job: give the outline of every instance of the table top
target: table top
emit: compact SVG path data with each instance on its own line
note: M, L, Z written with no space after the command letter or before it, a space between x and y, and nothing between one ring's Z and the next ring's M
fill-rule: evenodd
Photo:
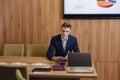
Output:
M49 60L45 57L33 57L19 56L0 56L0 63L17 63L15 64L21 65L25 63L28 67L29 73L30 76L33 77L62 77L66 78L64 77L69 78L73 78L88 77L97 77L97 75L96 71L94 67L94 63L93 66L94 72L92 73L69 73L65 71L54 71L52 70L48 73L34 73L32 72L33 68L40 67L37 65L42 64L49 64L51 67L54 63L55 65L55 62Z

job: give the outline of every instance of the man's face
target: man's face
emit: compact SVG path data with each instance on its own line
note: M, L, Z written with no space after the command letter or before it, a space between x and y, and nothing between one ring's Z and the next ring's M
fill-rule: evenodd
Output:
M67 28L63 27L61 33L63 39L66 39L70 33L71 29L70 31L70 28Z

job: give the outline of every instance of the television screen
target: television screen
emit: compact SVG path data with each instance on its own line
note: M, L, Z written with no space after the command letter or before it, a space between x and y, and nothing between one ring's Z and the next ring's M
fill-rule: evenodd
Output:
M64 18L120 18L120 0L64 0Z

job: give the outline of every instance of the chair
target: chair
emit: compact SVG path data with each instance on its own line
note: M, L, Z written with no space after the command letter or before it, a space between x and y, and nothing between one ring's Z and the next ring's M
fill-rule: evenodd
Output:
M23 76L20 70L18 69L16 69L16 76L17 80L26 80Z
M0 80L17 80L18 79L16 75L16 70L19 69L21 73L25 79L25 80L29 80L29 76L27 70L28 72L27 67L28 66L22 65L14 65L10 64L12 65L6 64L4 65L0 65Z
M35 44L28 44L27 47L27 56L42 56L40 57L46 56L47 50L48 49L47 45Z
M24 44L4 44L4 56L23 56L24 52Z

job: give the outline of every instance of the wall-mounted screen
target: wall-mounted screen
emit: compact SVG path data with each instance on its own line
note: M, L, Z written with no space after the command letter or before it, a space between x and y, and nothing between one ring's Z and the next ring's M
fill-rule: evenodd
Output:
M78 17L78 19L83 18L118 18L116 19L120 18L120 0L64 0L64 18L70 18L74 19L73 18L77 19Z

